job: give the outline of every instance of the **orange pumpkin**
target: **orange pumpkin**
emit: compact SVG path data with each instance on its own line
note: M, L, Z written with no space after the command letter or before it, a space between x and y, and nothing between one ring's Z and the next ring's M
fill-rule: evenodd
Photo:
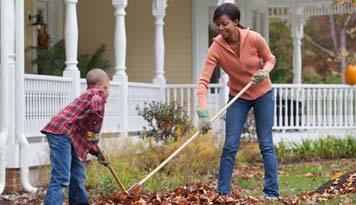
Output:
M356 84L356 65L348 64L345 70L345 82L348 84L352 85Z

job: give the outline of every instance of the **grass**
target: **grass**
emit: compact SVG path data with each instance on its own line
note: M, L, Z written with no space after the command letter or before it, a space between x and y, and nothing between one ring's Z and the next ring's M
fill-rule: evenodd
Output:
M222 147L222 144L216 142L215 135L210 132L210 135L200 136L196 139L159 171L143 184L142 191L150 191L160 190L166 192L172 191L180 186L198 182L206 183L216 183L217 174ZM336 174L344 173L355 170L356 164L356 159L320 160L317 158L309 162L303 161L288 163L284 162L279 164L279 185L281 196L286 198L314 190L329 180ZM192 135L189 133L176 142L168 145L161 146L148 141L136 144L125 144L117 151L110 155L113 166L123 184L128 188L141 180L180 146L184 142ZM234 185L241 188L240 196L261 196L263 188L263 167L257 144L241 143L237 158L236 168L234 172L233 181ZM89 189L88 190L92 198L100 198L111 192L119 190L109 171L104 167L94 162L88 166L86 183ZM356 203L356 194L347 196L339 197L328 202L325 204L346 204L345 200L350 200ZM313 148L307 152L313 152ZM322 151L320 147L318 151Z
M356 159L343 159L341 160L327 160L311 162L305 162L286 164L281 164L279 170L279 185L281 196L285 198L292 196L295 196L303 192L308 192L314 190L326 182L332 179L335 174L351 172L355 170L356 164ZM263 180L261 178L259 173L255 171L243 172L238 176L234 177L233 184L242 188L242 196L262 196ZM323 204L346 204L342 202L347 198L350 198L354 204L356 201L356 193L346 196L340 196ZM255 175L255 177L249 177L247 176ZM248 166L254 166L253 164ZM280 204L277 201L276 204Z

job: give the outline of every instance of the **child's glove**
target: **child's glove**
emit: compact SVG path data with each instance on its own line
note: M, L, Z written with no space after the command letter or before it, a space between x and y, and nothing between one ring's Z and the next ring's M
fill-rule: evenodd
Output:
M101 134L100 133L88 132L87 135L88 137L88 141L94 144L98 144L99 141L101 137Z
M199 127L200 131L202 134L206 134L211 128L211 124L209 115L209 111L207 109L205 110L199 110L198 108L197 112L199 120Z
M107 167L110 163L110 162L107 157L102 155L99 153L98 152L97 158L98 162L103 165Z
M251 78L251 81L255 84L257 84L261 82L265 79L268 74L268 71L264 69L260 70L259 70L255 72Z

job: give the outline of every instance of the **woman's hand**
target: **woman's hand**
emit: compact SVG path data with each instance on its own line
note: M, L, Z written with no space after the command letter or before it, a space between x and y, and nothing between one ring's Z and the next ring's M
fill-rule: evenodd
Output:
M261 82L265 79L268 74L268 71L263 69L256 71L251 78L251 81L255 84L257 84Z

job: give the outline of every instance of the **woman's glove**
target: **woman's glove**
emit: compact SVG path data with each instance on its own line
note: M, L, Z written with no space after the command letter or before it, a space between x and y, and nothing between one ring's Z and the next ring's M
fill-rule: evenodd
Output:
M268 71L264 69L260 70L259 70L255 72L251 78L251 81L255 84L257 84L261 82L265 79L268 74Z
M107 167L110 163L110 162L107 157L104 156L99 153L98 152L97 158L98 162L103 165Z
M199 127L200 131L202 134L206 134L211 128L211 124L209 115L209 111L207 109L205 110L199 110L198 108L197 112L199 120Z

